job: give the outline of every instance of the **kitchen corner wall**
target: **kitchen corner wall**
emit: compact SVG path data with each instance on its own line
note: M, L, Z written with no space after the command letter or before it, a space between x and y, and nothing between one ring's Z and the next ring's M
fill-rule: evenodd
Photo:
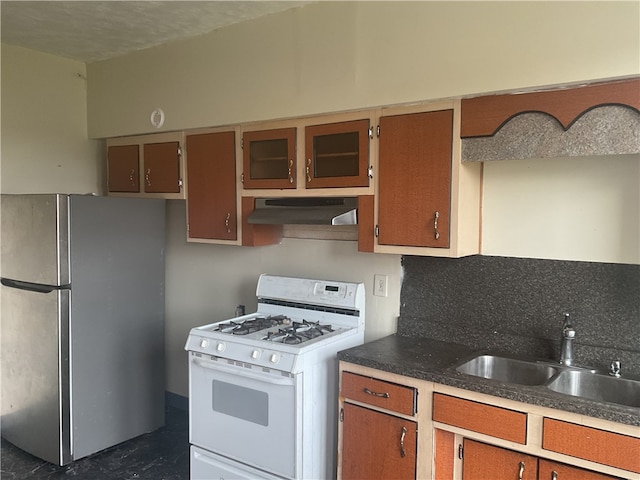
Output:
M575 353L576 364L605 368L614 360L621 360L624 372L640 375L640 265L634 265L478 256L455 259L422 258L406 256L402 259L404 275L398 333L407 336L421 336L462 344L481 349L496 349L503 352L530 355L542 358L558 359L564 313L569 313L576 332Z
M245 304L248 313L256 309L256 287L259 274L264 273L288 276L347 281L364 283L366 294L366 319L365 342L395 333L398 314L400 291L400 255L358 253L356 241L307 240L284 238L279 246L251 247L186 243L185 202L171 199L167 204L168 217L166 294L167 364L168 391L187 395L187 355L183 348L190 328L233 317L237 304ZM388 275L388 297L372 296L374 274Z

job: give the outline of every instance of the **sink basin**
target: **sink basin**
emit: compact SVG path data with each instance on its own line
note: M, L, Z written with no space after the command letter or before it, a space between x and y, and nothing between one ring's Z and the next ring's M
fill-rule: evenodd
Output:
M487 355L480 355L460 365L456 369L458 372L503 382L524 385L542 385L558 371L551 366L533 361L522 360L486 354Z
M623 378L616 378L611 376L596 374L590 372L573 370L565 370L557 374L559 375L548 384L548 388L554 391L561 393L585 398L593 400L614 403L632 407L640 408L640 381Z

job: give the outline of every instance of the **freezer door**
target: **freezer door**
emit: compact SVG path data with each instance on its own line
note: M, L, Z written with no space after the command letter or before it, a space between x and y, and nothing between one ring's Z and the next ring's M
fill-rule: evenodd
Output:
M51 289L48 293L9 287L5 280L0 288L2 335L0 340L2 355L1 369L2 381L2 436L20 448L44 460L60 465L71 461L70 442L69 362L68 319L70 291L66 289Z
M29 195L9 195L3 194L0 199L1 216L0 220L1 244L1 277L33 283L49 285L68 285L70 281L69 252L68 195L55 194Z

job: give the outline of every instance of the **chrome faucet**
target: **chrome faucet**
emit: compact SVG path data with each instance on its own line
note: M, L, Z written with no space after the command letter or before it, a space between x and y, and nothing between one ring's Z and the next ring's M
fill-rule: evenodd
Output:
M562 333L562 342L560 356L560 363L567 366L571 366L573 363L573 341L575 337L576 332L571 323L568 313L564 313L564 321Z

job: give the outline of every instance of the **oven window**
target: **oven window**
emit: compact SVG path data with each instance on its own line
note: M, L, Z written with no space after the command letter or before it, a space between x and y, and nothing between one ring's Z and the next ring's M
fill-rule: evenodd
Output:
M247 388L230 383L217 380L213 380L212 385L212 407L214 411L225 414L251 422L259 425L268 426L269 397L267 393L263 391Z

